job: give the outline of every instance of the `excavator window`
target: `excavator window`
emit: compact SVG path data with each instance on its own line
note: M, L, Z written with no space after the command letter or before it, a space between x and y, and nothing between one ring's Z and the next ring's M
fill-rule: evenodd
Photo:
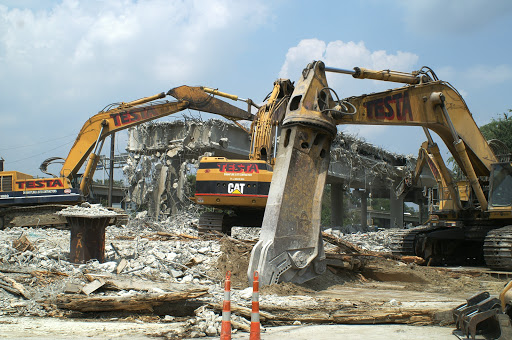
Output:
M260 152L261 156L261 159L266 161L267 159L267 152L266 148L262 147L264 148L261 148Z
M491 179L490 184L491 190L489 202L489 206L500 207L512 206L512 163L498 163L493 165L491 175Z

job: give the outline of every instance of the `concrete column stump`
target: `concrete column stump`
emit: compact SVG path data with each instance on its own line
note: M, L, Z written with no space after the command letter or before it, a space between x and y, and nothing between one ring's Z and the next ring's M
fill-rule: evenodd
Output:
M70 262L75 263L85 263L91 259L95 259L102 263L105 261L105 230L112 217L108 216L104 217L80 216L66 216L66 219L71 228L70 247Z

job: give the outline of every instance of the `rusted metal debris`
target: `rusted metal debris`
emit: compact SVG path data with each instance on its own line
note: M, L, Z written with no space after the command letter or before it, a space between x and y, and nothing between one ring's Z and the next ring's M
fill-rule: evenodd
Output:
M34 251L35 249L34 247L24 233L21 237L16 240L13 241L13 248L14 248L21 253L22 253L28 250L29 251Z

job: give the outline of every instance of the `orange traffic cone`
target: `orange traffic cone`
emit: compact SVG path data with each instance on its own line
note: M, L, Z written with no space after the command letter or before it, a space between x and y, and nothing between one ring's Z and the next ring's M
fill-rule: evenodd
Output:
M252 306L251 318L250 333L250 340L260 340L260 331L259 308L259 282L258 280L259 276L256 270L253 277L253 283Z
M230 281L231 276L231 272L227 271L226 275L224 297L222 315L221 329L220 340L231 340L231 316L230 299L231 279Z

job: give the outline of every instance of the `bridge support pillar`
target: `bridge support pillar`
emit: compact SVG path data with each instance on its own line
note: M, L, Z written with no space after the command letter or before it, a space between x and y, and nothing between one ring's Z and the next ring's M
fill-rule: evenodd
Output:
M424 201L422 196L418 201L419 219L419 225L422 225L425 219L424 208Z
M397 183L393 183L390 192L390 228L403 228L404 224L404 202L403 198L398 198L396 197L394 188L396 187Z
M332 183L331 186L331 227L339 227L343 226L344 208L344 196L343 183Z
M368 226L368 207L367 203L368 193L364 190L359 190L359 192L361 200L361 224L362 230L365 230Z

